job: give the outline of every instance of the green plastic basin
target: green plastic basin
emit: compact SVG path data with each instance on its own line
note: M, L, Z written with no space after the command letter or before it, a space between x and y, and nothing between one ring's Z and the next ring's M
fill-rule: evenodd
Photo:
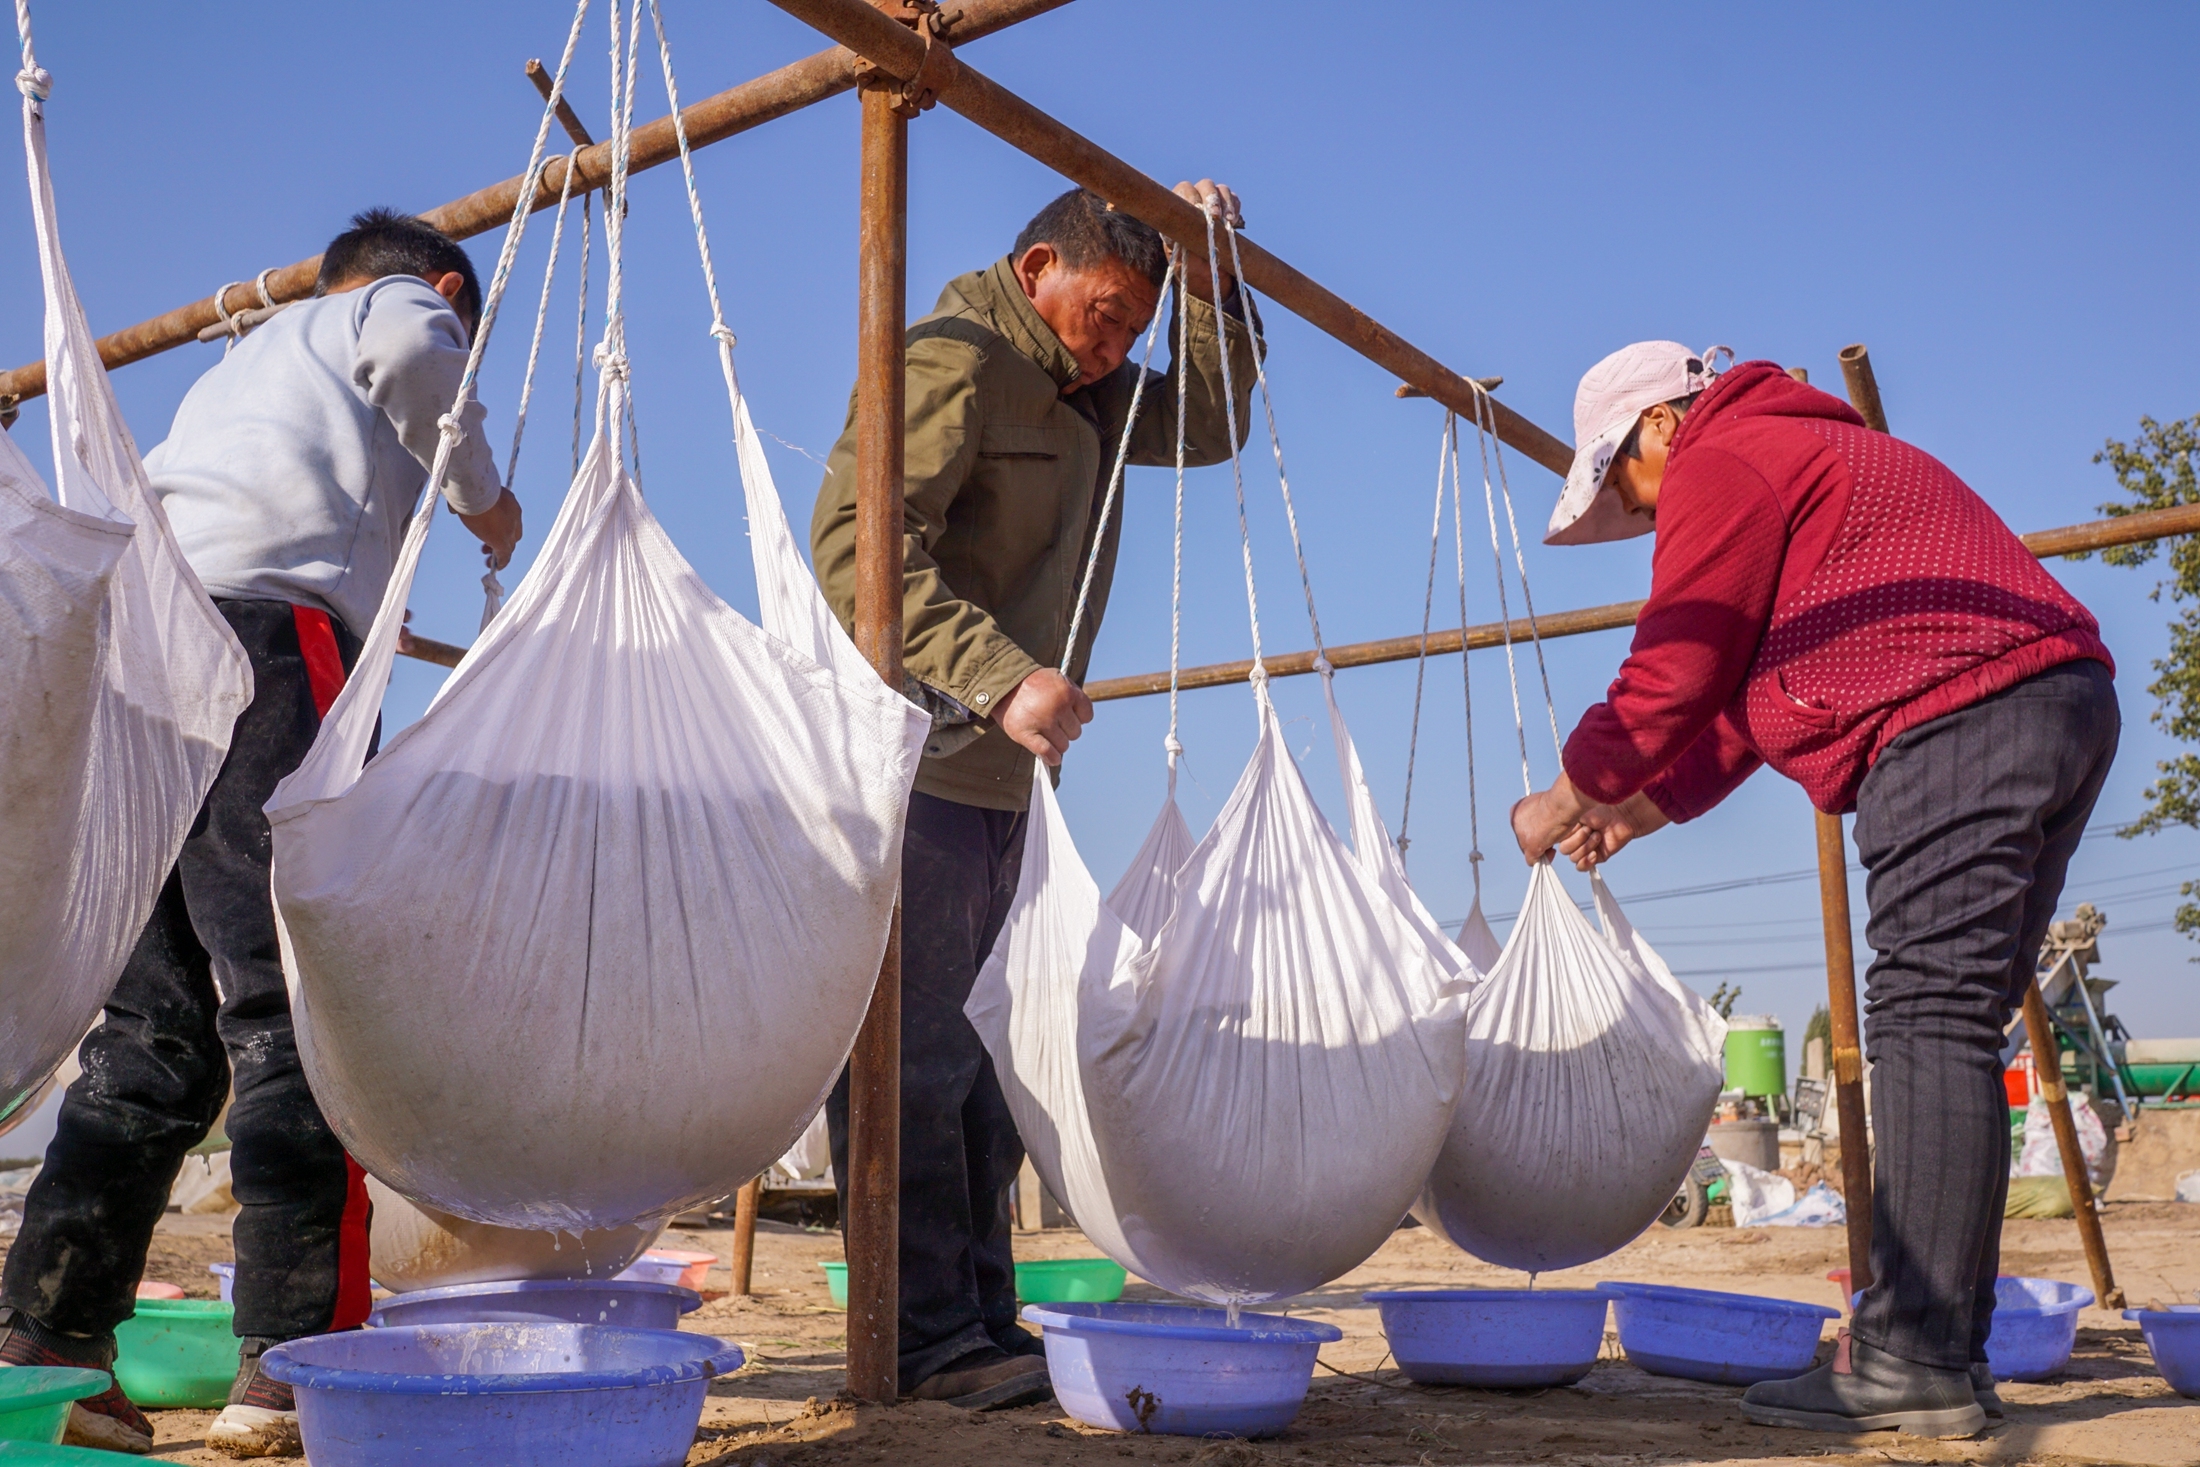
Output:
M1127 1282L1127 1270L1109 1259L1082 1259L1039 1260L1016 1263L1015 1268L1017 1295L1023 1303L1079 1302L1102 1303L1120 1300Z
M848 1301L847 1264L843 1262L825 1262L820 1265L826 1274L831 1302L844 1308Z
M0 1464L29 1466L42 1463L46 1467L114 1467L118 1454L98 1450L56 1445L0 1440Z
M102 1370L66 1367L15 1366L0 1369L0 1442L58 1444L64 1432L70 1406L75 1401L107 1390L111 1378Z
M218 1300L136 1300L136 1314L116 1328L118 1351L114 1375L131 1400L142 1407L216 1409L225 1404L238 1369L238 1342L233 1329L234 1306Z

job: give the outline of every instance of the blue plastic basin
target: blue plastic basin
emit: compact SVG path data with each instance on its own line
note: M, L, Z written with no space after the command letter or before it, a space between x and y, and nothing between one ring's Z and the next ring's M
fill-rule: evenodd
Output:
M364 1330L298 1339L267 1351L262 1367L271 1378L294 1386L305 1452L315 1467L389 1467L393 1464L465 1464L469 1467L677 1467L688 1460L709 1379L741 1366L740 1349L706 1335L563 1323L468 1323Z
M1986 1350L1989 1364L1997 1380L2040 1381L2065 1366L2073 1350L2078 1312L2096 1300L2092 1292L2075 1284L2046 1279L2004 1276L1996 1279L1996 1304Z
M1485 1387L1540 1387L1569 1384L1584 1378L1595 1364L1603 1338L1607 1296L1593 1290L1417 1290L1368 1292L1362 1300L1378 1305L1392 1355L1411 1380L1427 1384L1455 1384Z
M676 1330L680 1316L701 1306L700 1294L674 1284L610 1278L600 1280L522 1280L455 1285L405 1293L386 1300L367 1317L369 1326L388 1327L476 1322L521 1323L534 1322L615 1325L631 1329Z
M2130 1309L2123 1312L2123 1319L2139 1323L2157 1368L2171 1387L2182 1396L2200 1398L2200 1305L2174 1305L2165 1310Z
M1838 1309L1810 1303L1680 1287L1620 1282L1599 1282L1596 1290L1611 1299L1620 1342L1628 1360L1648 1373L1726 1384L1744 1384L1795 1377L1810 1369L1825 1320L1839 1318Z
M1281 1433L1297 1415L1309 1385L1319 1346L1342 1338L1342 1332L1331 1325L1248 1312L1230 1329L1224 1310L1171 1305L1067 1302L1024 1307L1021 1318L1041 1327L1056 1398L1068 1414L1089 1425L1123 1431L1196 1436L1222 1434L1252 1439Z

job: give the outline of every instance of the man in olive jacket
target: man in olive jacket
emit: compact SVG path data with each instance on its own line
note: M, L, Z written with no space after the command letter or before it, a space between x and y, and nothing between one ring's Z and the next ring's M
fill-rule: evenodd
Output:
M990 1060L961 1009L1016 893L1034 757L1056 766L1093 711L1078 685L1109 592L1122 515L1106 525L1080 645L1060 674L1068 628L1140 368L1128 356L1156 310L1168 255L1159 234L1081 189L1047 204L1001 261L948 283L934 312L908 329L906 355L904 649L908 693L935 717L910 808L903 854L899 1366L902 1391L979 1410L1044 1399L1050 1389L1041 1344L1018 1324L1006 1196L1024 1153ZM1213 464L1230 456L1213 282L1203 259L1187 262L1189 359L1148 380L1130 442L1131 464L1175 462L1178 371L1185 379L1186 462ZM842 623L853 625L856 424L850 422L831 454L812 520L813 564ZM1222 282L1241 444L1254 376L1254 345L1232 280ZM846 1204L848 1088L845 1074L827 1104L835 1168ZM1238 202L1226 187L1180 183L1178 194L1235 221Z

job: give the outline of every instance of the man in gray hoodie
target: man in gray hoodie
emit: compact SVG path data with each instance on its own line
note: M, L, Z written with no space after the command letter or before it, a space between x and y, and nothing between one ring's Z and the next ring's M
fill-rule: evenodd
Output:
M167 440L146 457L147 472L186 559L249 654L255 685L223 765L98 1026L81 1046L82 1077L70 1086L0 1282L0 1364L112 1366L115 1326L130 1316L153 1231L186 1152L206 1137L225 1103L235 1199L237 1382L207 1441L235 1455L295 1454L299 1446L291 1390L259 1374L259 1355L279 1341L362 1324L369 1307L365 1176L344 1152L308 1091L293 1030L270 896L271 836L262 808L277 782L299 765L355 659L379 605L461 379L482 297L466 252L423 221L379 209L362 215L323 253L316 298L284 309L235 345L184 397ZM443 497L481 542L491 567L507 564L522 529L519 504L500 483L475 401L461 413ZM117 1386L72 1408L67 1441L140 1454L152 1447L152 1426Z

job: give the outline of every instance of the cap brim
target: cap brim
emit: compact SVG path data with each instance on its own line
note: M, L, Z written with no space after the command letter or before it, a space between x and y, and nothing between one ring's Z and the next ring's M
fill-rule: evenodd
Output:
M1654 531L1654 521L1649 515L1630 513L1604 479L1620 444L1634 427L1635 417L1632 413L1577 450L1543 542L1550 545L1578 545L1634 538Z

